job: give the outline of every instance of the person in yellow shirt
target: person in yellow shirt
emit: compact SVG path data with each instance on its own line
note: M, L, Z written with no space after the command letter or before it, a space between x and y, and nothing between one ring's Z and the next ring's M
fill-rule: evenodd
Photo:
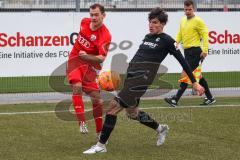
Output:
M208 30L203 20L199 17L194 14L194 4L192 0L185 0L184 3L184 8L185 16L181 19L180 24L180 25L176 38L176 47L178 47L180 43L181 43L184 50L185 59L188 63L193 72L199 65L200 61L201 61L207 56L208 52ZM164 100L173 107L177 106L179 100L185 91L188 85L187 83L181 82L180 85L180 89L178 90L176 95L166 98ZM203 102L202 105L208 105L212 104L216 102L215 98L212 95L210 91L206 79L201 76L199 82L204 88L206 97ZM186 76L186 74L183 70L182 74L182 78Z

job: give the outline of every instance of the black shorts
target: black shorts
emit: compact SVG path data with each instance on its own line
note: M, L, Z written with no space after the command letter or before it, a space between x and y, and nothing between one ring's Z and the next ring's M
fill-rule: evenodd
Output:
M140 98L144 95L148 88L152 83L157 73L160 64L158 63L146 62L143 62L139 63L130 63L128 68L127 71L127 76L124 82L124 86L115 98L115 99L121 106L125 108L132 107L137 107L139 104Z
M201 56L202 51L200 47L192 47L188 49L184 49L185 60L187 61L190 66L190 67L192 71L198 67L199 65L199 63L201 59L200 54Z

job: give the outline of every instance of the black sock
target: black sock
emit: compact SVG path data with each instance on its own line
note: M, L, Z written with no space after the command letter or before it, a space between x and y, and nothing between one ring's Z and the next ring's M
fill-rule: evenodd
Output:
M178 102L181 97L185 91L188 85L189 84L185 83L181 82L180 85L180 90L179 88L175 97L174 97L177 102Z
M205 94L208 99L212 99L213 98L208 86L207 81L203 78L201 78L199 82L199 84L203 86L205 90Z
M136 120L140 122L142 124L151 128L155 130L158 128L159 124L160 123L158 123L153 119L146 113L143 111L139 111L138 116Z
M117 120L117 116L112 115L108 114L107 114L105 118L105 119L101 133L100 139L99 142L103 144L105 144L110 136L110 135L114 128Z

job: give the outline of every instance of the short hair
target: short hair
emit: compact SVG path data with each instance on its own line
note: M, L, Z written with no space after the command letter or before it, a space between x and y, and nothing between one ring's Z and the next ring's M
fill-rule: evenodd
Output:
M187 6L188 7L192 5L194 8L194 2L191 0L185 0L184 2L184 6Z
M96 3L92 5L91 4L90 9L94 9L99 8L99 9L103 15L104 12L105 14L105 9L103 5Z
M152 9L149 14L148 17L148 19L149 21L155 18L157 18L161 23L165 23L166 24L168 20L168 16L166 12L162 9L158 7L157 7L153 9Z

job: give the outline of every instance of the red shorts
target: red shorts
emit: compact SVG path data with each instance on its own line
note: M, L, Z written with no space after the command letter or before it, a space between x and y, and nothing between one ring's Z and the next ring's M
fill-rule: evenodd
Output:
M97 91L99 90L99 87L96 81L97 75L96 71L95 70L92 66L87 63L80 60L78 56L74 55L70 55L68 62L67 71L67 77L70 84L79 83L79 82L82 83L82 88L84 92Z

